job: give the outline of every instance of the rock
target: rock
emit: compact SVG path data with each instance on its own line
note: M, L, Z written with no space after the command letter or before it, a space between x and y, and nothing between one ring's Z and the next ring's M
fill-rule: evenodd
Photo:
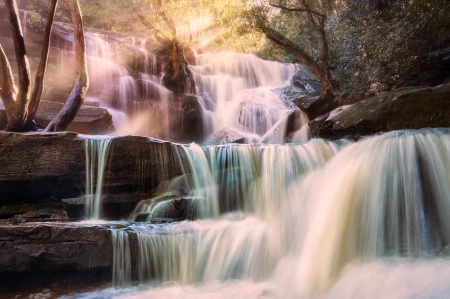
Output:
M325 113L329 112L338 107L338 103L334 96L329 93L323 89L318 91L308 94L301 96L293 101L296 105L304 112L308 115L309 119L313 119Z
M111 239L111 233L108 227L99 225L91 226L84 224L79 226L59 223L55 224L29 223L18 225L12 225L9 223L2 223L0 226L0 254L2 257L0 260L0 273L11 272L65 271L96 269L111 269L113 261L113 249Z
M88 106L81 106L75 118L69 126L67 130L83 134L104 134L111 133L115 131L111 116L107 109ZM36 124L44 129L61 109L64 105L61 103L46 101L41 101L35 119ZM5 129L7 123L6 112L2 103L0 103L0 130Z
M421 87L411 87L398 89L363 100L355 104L340 107L311 121L309 124L312 136L315 137L336 138L349 137L356 139L362 136L374 134L380 132L385 132L394 130L445 127L450 127L450 84L427 88Z
M134 218L134 221L137 222L147 222L149 215L149 213L137 213Z
M61 205L62 199L80 197L84 194L86 163L85 140L76 134L68 132L56 133L29 133L25 134L0 132L0 212L4 205L14 205L18 208L24 205L50 205L44 208ZM166 142L160 142L146 137L127 136L116 137L111 141L109 154L104 174L103 195L117 195L116 207L120 206L125 194L135 194L129 196L135 200L141 199L136 194L147 196L161 182L173 178L182 174L181 168L177 156L174 152L177 146ZM112 208L111 213L123 213ZM131 201L127 200L123 205L129 205ZM22 209L20 213L27 212Z
M57 219L59 220L68 218L66 211L65 211L61 209L47 208L49 209L44 209L28 211L25 213L19 216L20 218L35 219Z
M129 193L123 193L121 194L110 194L104 195L102 199L103 207L103 217L109 219L121 219L125 218L132 212L138 202L148 197L146 195ZM83 219L85 215L85 203L87 198L93 196L82 196L76 198L62 199L62 203L64 208L68 215L72 219Z
M316 76L311 73L306 66L302 65L297 65L295 72L292 79L291 80L291 85L305 90L309 93L311 93L321 89L323 89L323 87L322 83L318 80Z
M209 137L205 143L205 145L220 145L232 143L237 143L242 144L246 142L246 141L245 137L233 130L229 128L225 127L215 133Z
M97 107L98 109L100 106L100 101L94 98L85 98L85 100L84 100L82 105L85 106Z
M186 60L189 64L190 65L196 66L197 64L196 53L191 47L185 46L183 50L184 50L184 56Z
M174 198L176 199L163 200L157 203L154 207L154 209L150 220L163 219L170 219L176 221L182 221L188 219L193 221L196 217L195 200L191 198Z
M281 89L280 96L281 99L285 104L288 108L292 109L296 106L295 105L294 101L299 98L305 96L308 92L303 88L298 87L294 86L286 86Z
M170 117L170 122L171 126L170 130L172 139L181 142L199 142L204 140L204 138L210 134L212 129L212 121L209 115L205 111L201 103L201 98L193 95L180 95L175 97L174 102L175 107L171 108Z

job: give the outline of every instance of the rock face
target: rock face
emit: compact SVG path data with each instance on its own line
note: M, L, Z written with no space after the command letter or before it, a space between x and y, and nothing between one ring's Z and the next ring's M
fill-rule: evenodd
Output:
M305 96L308 92L303 88L298 87L289 85L282 88L280 92L280 97L287 107L291 108L291 109L295 107L295 105L294 101L299 98Z
M115 131L111 115L107 109L90 106L81 106L75 118L68 128L68 131L84 134L107 134ZM45 128L61 109L63 107L62 103L46 101L41 101L35 119L36 124L40 127ZM6 113L2 102L0 104L0 130L5 129L7 122Z
M323 88L323 86L321 82L308 70L306 66L302 65L298 65L292 79L291 80L291 85L305 90L309 93L310 93L314 92Z
M226 127L218 131L209 137L205 143L207 145L220 145L232 143L238 143L242 144L246 141L244 136L241 135L235 131L229 128Z
M311 131L312 137L338 138L345 137L358 138L362 136L382 132L405 129L416 129L430 127L450 127L450 85L447 84L432 88L411 87L398 89L393 91L363 100L355 104L340 107L311 121L309 124Z
M0 225L0 254L2 257L0 260L0 273L17 272L60 271L66 271L111 268L113 263L113 250L111 237L111 233L107 227L87 225L72 225L59 223L54 225L38 223L15 225L5 223Z
M308 115L309 119L313 119L325 113L329 112L338 107L338 103L334 96L329 93L323 89L322 90L316 91L312 93L303 95L295 99L294 102L300 109Z
M86 163L85 140L74 133L31 133L25 134L0 132L0 217L10 217L17 214L22 214L30 210L38 210L46 208L62 208L62 199L81 197L85 192L85 179ZM116 205L116 207L130 205L130 200L136 202L145 197L161 182L183 174L179 162L174 152L176 146L166 142L162 142L143 137L128 136L114 138L111 143L104 175L103 188L103 195L113 195L114 200L106 201L104 205ZM121 208L114 212L115 208L111 207L111 214L117 216Z

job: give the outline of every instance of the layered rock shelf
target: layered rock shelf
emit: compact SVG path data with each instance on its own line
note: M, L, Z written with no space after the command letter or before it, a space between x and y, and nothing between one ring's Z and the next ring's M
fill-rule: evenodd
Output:
M81 198L86 192L86 156L85 141L82 135L69 132L61 133L31 133L25 134L0 132L0 207L0 218L7 218L27 211L53 208L64 209L63 199ZM152 189L162 182L182 174L177 154L174 152L177 146L170 143L143 137L128 136L124 137L114 137L111 143L104 173L103 192L109 199L104 203L111 208L111 218L120 219L130 212L134 205L151 194Z

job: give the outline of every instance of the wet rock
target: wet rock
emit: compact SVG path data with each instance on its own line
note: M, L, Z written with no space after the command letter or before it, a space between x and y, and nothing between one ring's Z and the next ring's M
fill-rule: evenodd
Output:
M334 96L327 92L327 91L323 89L318 91L308 94L303 95L294 100L295 105L297 106L308 115L309 119L313 119L325 113L329 112L338 107L338 103Z
M186 60L189 64L190 65L197 65L196 54L194 50L190 47L186 46L183 50L184 50L184 56Z
M61 209L47 208L48 209L44 209L28 211L25 213L19 216L20 218L33 219L67 219L68 217L66 211L65 211Z
M149 215L149 213L137 213L134 217L134 221L137 222L147 222Z
M176 199L163 200L159 202L155 205L154 210L151 216L151 220L160 219L169 219L177 221L187 220L185 219L194 220L196 217L195 204L195 200L191 198L174 198Z
M67 132L59 133L31 133L25 134L0 132L0 212L3 206L10 205L18 209L24 206L45 205L60 205L62 199L81 197L85 193L85 140L74 133ZM141 200L136 195L148 196L155 187L163 181L173 178L182 174L179 163L174 152L175 145L150 139L146 137L127 136L114 138L111 142L110 150L104 175L103 194L108 195L117 195L121 199L113 203L117 208L121 205L131 205L134 200ZM134 199L130 201L120 202L126 194L133 194ZM121 209L112 207L110 211L118 214L124 213ZM19 213L24 213L28 210L20 209Z
M323 88L323 87L322 83L318 80L316 76L311 73L306 66L302 65L298 65L296 68L295 72L292 79L291 80L291 85L292 85L298 88L303 89L310 93L314 92Z
M220 145L232 143L237 143L242 144L246 142L246 141L245 137L233 130L229 128L225 127L215 133L209 137L205 143L205 145Z
M292 109L296 107L294 102L295 100L304 96L308 93L304 88L302 88L294 86L286 86L281 89L280 94L280 99L284 102L286 106Z
M417 129L429 127L433 128L438 127L450 127L450 85L447 84L432 88L412 87L402 88L363 100L355 104L340 107L311 121L309 124L312 136L317 137L335 138L350 137L356 139L362 136L374 134L380 132L405 129Z
M111 268L113 261L113 249L111 239L111 232L106 227L82 225L83 226L74 226L62 224L52 224L30 223L20 225L0 224L0 254L2 257L0 260L0 273L23 272L54 271L90 270L98 269Z
M115 130L111 116L107 109L88 106L81 106L75 118L69 126L67 130L83 134L105 134L114 132ZM45 128L50 122L59 112L64 105L61 103L46 101L41 101L35 119L36 124L40 127ZM5 129L7 122L6 113L3 104L0 102L0 130Z
M129 193L125 193L121 194L110 194L104 195L102 199L103 209L103 217L109 219L122 219L127 217L132 211L139 202L147 197L146 195ZM92 200L92 196L82 196L76 198L62 199L62 203L65 210L70 219L83 219L85 215L85 206L86 200Z
M176 107L171 108L170 122L171 126L170 130L172 133L172 139L176 140L179 142L196 142L203 141L205 137L210 134L212 129L211 120L206 113L201 103L201 98L193 95L177 95L174 100L174 106Z

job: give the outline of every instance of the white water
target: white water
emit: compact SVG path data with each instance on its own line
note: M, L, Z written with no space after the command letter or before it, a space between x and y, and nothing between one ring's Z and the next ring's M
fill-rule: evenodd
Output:
M288 107L284 104L277 93L277 88L288 85L295 69L295 65L262 60L253 55L228 52L211 54L200 54L197 58L197 66L191 66L199 94L202 98L204 108L212 112L213 126L213 132L225 127L229 127L248 136L255 134L261 137L273 127L287 111Z
M112 139L108 138L94 139L86 138L85 141L86 175L85 186L86 192L85 197L85 218L89 220L101 220L102 215L103 186L105 169L107 161L110 145Z
M207 161L203 164L214 178L219 176L214 165L220 165L220 161L231 161L234 156L240 157L232 164L221 165L221 170L227 169L236 175L235 167L246 174L238 177L239 184L245 192L241 206L235 205L235 213L207 208L200 220L162 225L134 224L127 229L137 234L137 286L120 289L107 289L80 295L81 298L244 298L449 298L450 261L448 248L450 241L450 131L430 130L393 132L348 145L339 151L341 145L314 140L304 145L268 146L259 147L237 146L201 148L196 146L184 149L192 156L204 156ZM209 184L230 185L225 173L220 180L210 182L209 174L205 177L193 175L194 193L215 194L204 190ZM217 197L219 206L233 199L220 192ZM252 168L245 163L247 154L252 159ZM123 250L116 246L115 254L122 254ZM250 172L255 176L250 181L246 180ZM211 206L207 200L200 203Z

